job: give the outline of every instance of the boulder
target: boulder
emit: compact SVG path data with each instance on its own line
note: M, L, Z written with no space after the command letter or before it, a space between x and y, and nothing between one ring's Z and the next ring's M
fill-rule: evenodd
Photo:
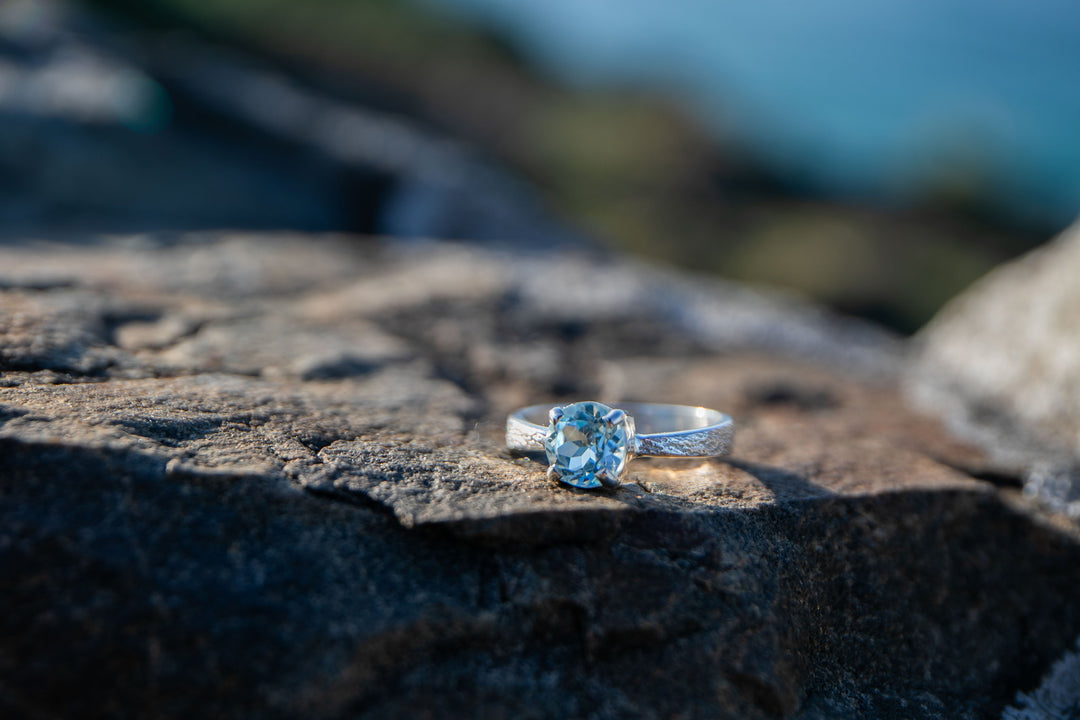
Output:
M997 716L1018 691L1029 691L1080 633L1080 535L1074 525L1043 514L1019 493L1020 479L906 404L897 388L907 347L885 333L785 298L570 250L535 252L311 235L214 234L107 239L71 245L0 244L0 572L3 576L0 706L5 717L140 715L149 717L980 718ZM576 399L657 401L706 405L730 412L739 424L734 456L721 460L635 460L618 491L583 492L547 481L542 462L505 451L501 434L507 412L527 403Z
M1028 493L1080 521L1080 290L1080 224L1047 245L1011 263L1001 266L944 308L918 337L918 352L909 372L910 392L920 405L944 418L955 432L988 447L999 463L1012 465L1027 476Z

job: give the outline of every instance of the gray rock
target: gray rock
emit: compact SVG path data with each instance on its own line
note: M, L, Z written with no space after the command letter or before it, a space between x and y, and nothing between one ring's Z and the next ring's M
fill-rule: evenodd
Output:
M488 717L977 718L995 716L1020 691L1029 691L1080 631L1080 539L1075 528L1038 514L983 453L952 438L936 421L908 410L896 390L897 340L782 298L574 253L519 255L454 245L373 243L333 237L225 235L161 239L147 237L60 247L30 244L0 246L0 628L0 707L6 717L139 715L157 717ZM548 483L541 463L505 452L500 435L507 410L550 398L700 403L731 411L740 426L731 460L636 460L619 491L593 494Z
M986 446L1000 463L1021 469L1028 475L1027 492L1080 521L1080 335L1077 331L1080 309L1080 226L1074 226L1053 242L1012 263L999 268L947 306L920 335L917 361L912 367L910 389L919 404L945 417L954 430Z
M1002 720L1051 720L1080 716L1080 641L1077 647L1063 656L1053 667L1037 690L1029 694L1021 693L1015 702L1018 707L1008 707Z

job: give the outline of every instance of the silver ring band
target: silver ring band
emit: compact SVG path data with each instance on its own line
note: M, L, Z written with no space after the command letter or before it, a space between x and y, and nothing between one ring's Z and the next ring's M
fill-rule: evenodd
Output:
M564 405L543 404L521 408L507 417L506 442L510 449L523 452L546 451L550 463L549 474L569 484L581 487L596 487L616 484L627 460L637 456L668 457L713 457L730 453L734 440L734 421L730 416L708 408L679 405L643 403L624 403L611 407L593 402ZM598 465L580 469L590 462ZM565 435L568 427L572 436Z

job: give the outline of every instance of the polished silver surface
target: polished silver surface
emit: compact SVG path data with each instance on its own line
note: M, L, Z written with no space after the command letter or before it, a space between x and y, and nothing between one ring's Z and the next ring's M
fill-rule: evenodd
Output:
M617 403L613 412L631 416L635 430L628 449L631 456L676 457L709 457L730 454L734 440L734 421L730 416L708 408L691 406L647 403ZM506 427L506 442L510 449L525 452L545 451L544 443L549 431L548 422L559 415L563 405L543 404L523 408L508 416Z

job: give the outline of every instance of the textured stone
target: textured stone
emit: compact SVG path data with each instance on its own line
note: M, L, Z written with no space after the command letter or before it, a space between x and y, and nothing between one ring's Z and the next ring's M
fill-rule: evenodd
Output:
M1054 665L1037 690L1029 694L1021 694L1017 697L1015 705L1006 709L1002 720L1053 720L1080 716L1080 640L1075 648L1066 654Z
M725 285L572 253L515 255L454 245L374 243L331 236L208 236L104 241L76 246L0 245L0 612L0 709L5 717L139 715L162 717L498 717L979 718L997 715L1018 691L1029 691L1080 632L1080 542L1074 529L1030 508L1001 466L905 406L894 386L902 346L882 333L786 300ZM731 460L636 460L617 491L587 492L549 482L542 462L509 454L500 440L506 412L527 403L589 399L698 403L731 412L741 427Z
M1047 246L998 269L947 306L921 334L918 357L910 372L910 390L919 403L945 417L955 431L988 447L999 461L1027 472L1029 492L1080 520L1080 335L1077 331L1080 315L1080 226L1075 226Z

